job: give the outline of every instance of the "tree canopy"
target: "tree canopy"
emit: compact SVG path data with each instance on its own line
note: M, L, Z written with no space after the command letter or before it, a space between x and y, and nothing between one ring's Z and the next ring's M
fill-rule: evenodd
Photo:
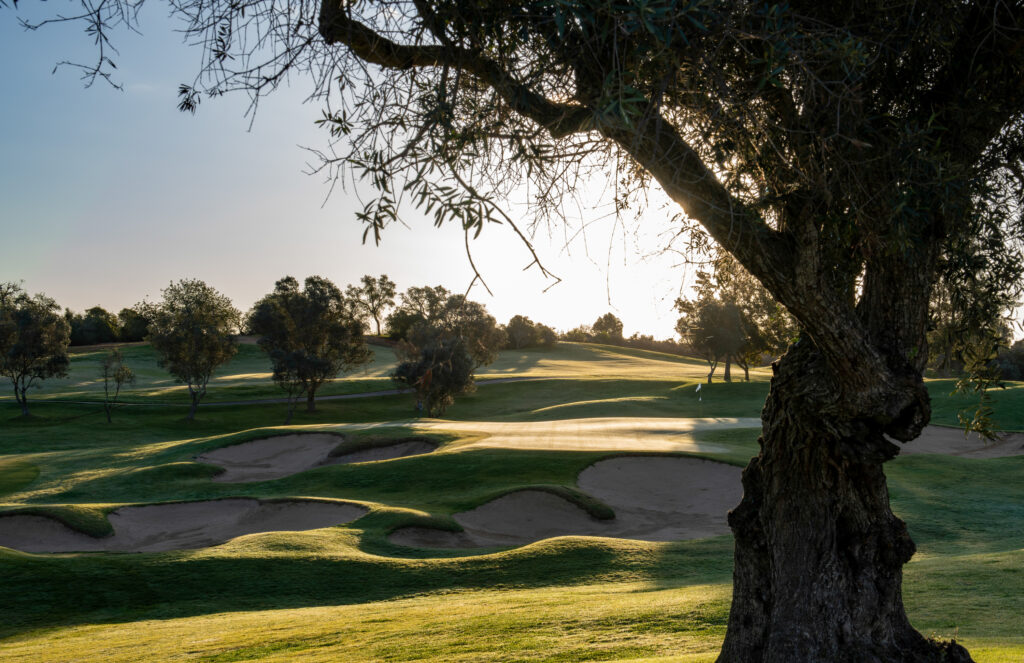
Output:
M145 305L140 303L128 308L124 308L118 313L119 331L119 340L127 342L135 342L142 341L148 332L148 327L149 321L145 314L146 309Z
M88 309L82 314L75 314L68 310L64 314L70 326L71 332L71 345L89 345L116 342L119 338L119 325L117 317L100 306L95 306Z
M446 335L436 328L431 328L427 332L415 354L399 364L391 375L394 380L413 389L417 397L417 409L432 417L441 416L454 402L456 396L475 390L474 373L476 366L462 338Z
M425 346L438 334L445 337L462 339L464 347L474 362L474 369L492 363L507 341L507 336L482 304L468 299L464 295L452 294L443 286L426 287L410 287L400 298L400 303L388 318L388 325L391 335L408 343L413 347L412 353Z
M709 366L707 381L710 385L719 362L724 358L728 362L741 352L746 340L746 325L741 311L737 305L712 298L707 298L694 301L678 300L675 305L681 314L676 326L677 331L686 343L706 360ZM731 381L727 367L725 381Z
M184 279L170 285L162 291L162 300L147 307L146 316L150 320L147 338L159 356L158 363L180 382L186 384L192 404L186 419L193 420L200 400L205 396L209 381L216 369L233 357L237 350L237 342L234 336L240 321L240 314L233 306L230 299L198 279Z
M998 292L1020 288L1024 154L1024 6L1020 0L936 0L927 3L710 0L674 1L536 0L530 2L313 0L286 4L187 0L173 5L185 22L185 38L204 48L204 65L195 80L181 87L181 108L194 111L202 99L241 89L257 99L300 70L328 103L321 123L337 141L322 157L329 174L356 174L378 190L357 216L375 240L397 217L400 197L415 202L440 222L456 221L469 237L496 221L523 233L498 203L509 194L530 191L534 221L555 220L583 181L612 182L617 210L624 211L655 182L678 207L680 231L698 245L708 236L738 261L800 323L801 337L777 364L765 408L760 451L744 473L744 501L729 514L736 541L732 610L720 661L968 661L960 645L927 641L911 627L902 606L901 569L915 551L904 524L890 511L882 466L927 425L931 410L923 381L931 290L939 282L956 291L964 317L983 344L998 335L990 328ZM95 31L133 18L127 2L82 3ZM102 53L93 73L112 72Z
M593 324L591 328L594 336L595 341L605 343L620 343L623 339L623 322L616 316L610 312L599 317Z
M508 347L514 349L521 349L535 346L552 347L557 340L557 334L552 328L540 323L535 323L528 317L521 315L514 315L504 327L507 339Z
M379 337L381 333L381 323L385 310L394 305L396 290L396 285L385 274L377 278L365 274L361 280L361 286L349 286L347 290L347 296L357 304L359 308L372 318L376 325L376 332Z
M745 379L749 380L749 367L767 355L779 356L797 336L796 326L791 317L771 296L758 281L748 273L728 254L719 254L713 262L711 271L698 271L692 299L678 299L675 305L681 316L675 329L709 364L709 384L720 360L725 359L724 380L731 381L731 365L733 361L744 369Z
M16 283L0 282L0 374L10 379L23 416L29 416L27 393L29 389L45 379L65 376L70 362L67 353L70 337L70 327L60 312L60 308L53 299L41 293L30 296Z
M289 401L288 418L290 423L296 400L305 394L309 412L315 409L315 393L321 385L370 361L373 355L365 343L362 320L353 314L354 308L336 285L326 278L315 276L306 277L302 290L294 277L286 276L276 282L273 291L256 302L248 316L248 325L252 333L259 335L258 345L269 354L273 367L273 379L287 392Z
M492 363L508 342L508 335L483 305L439 286L431 287L412 287L402 294L400 303L387 319L391 336L401 339L397 352L401 361L392 376L395 380L416 389L419 407L436 417L454 402L454 397L474 389L473 374L478 367Z

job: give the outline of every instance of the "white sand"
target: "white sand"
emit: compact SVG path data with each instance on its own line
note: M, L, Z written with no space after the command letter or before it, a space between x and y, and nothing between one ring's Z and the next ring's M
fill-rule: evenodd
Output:
M237 444L210 451L197 457L197 461L222 466L226 471L214 477L214 481L229 483L252 482L281 478L320 466L385 460L435 451L435 446L423 440L413 439L378 447L365 449L334 457L329 455L344 439L340 436L328 433L284 435Z
M449 548L518 545L558 535L594 535L658 541L700 538L728 533L724 514L740 502L740 468L692 458L629 456L602 460L580 473L579 489L605 502L617 515L612 521L598 521L572 503L548 492L522 489L455 516L466 532L454 533L426 528L402 528L388 537L393 543L424 548ZM99 550L150 551L206 547L249 533L313 529L349 522L366 512L362 506L307 501L262 502L250 498L123 508L109 515L116 534L99 540L74 531L51 518L29 515L0 516L0 545L32 552L58 552ZM720 447L693 441L692 432L709 429L758 427L757 418L727 419L598 418L549 422L427 422L418 429L485 433L485 437L463 447L496 447L517 449L723 451ZM322 433L278 436L214 450L197 458L226 468L217 481L257 481L278 478L325 464L377 461L434 451L431 443L416 438L331 458L329 454L342 441L338 435ZM948 454L974 459L1024 455L1024 434L1012 432L993 444L955 428L928 426L920 438L902 446L902 453Z
M545 538L566 535L586 535L661 541L701 538L729 533L725 514L739 503L742 493L739 468L715 462L689 458L667 457L621 457L600 461L581 472L578 482L580 489L601 500L615 511L615 519L597 520L579 507L554 494L535 490L522 490L507 494L472 510L453 516L466 529L461 534L423 528L401 528L390 535L389 540L395 544L423 548L463 548L520 545Z
M226 470L213 480L229 483L262 481L279 478L300 472L322 464L333 449L343 442L343 437L332 434L292 434L257 440L229 446L207 452L197 457L197 461L221 466Z
M333 457L328 458L324 464L345 464L380 461L430 453L436 450L436 445L421 439L412 439L382 446L363 449Z
M0 545L28 552L74 552L97 551L147 552L201 548L216 545L242 535L274 531L297 531L317 529L351 522L368 512L360 505L302 500L266 502L254 499L225 499L220 500L151 505L118 509L108 516L115 534L104 538L94 538L72 530L56 520L39 516L18 514L0 517Z

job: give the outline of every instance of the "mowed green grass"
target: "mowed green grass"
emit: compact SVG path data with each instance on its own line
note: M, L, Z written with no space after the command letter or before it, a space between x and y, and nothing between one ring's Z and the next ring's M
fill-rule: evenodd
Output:
M0 660L386 661L391 660L472 661L714 661L728 619L732 537L674 543L651 543L582 537L558 538L511 550L450 553L411 550L387 543L387 533L406 524L454 528L450 515L526 486L558 487L571 497L578 472L607 453L463 449L457 436L438 433L439 453L384 462L319 468L278 480L249 484L212 483L216 469L192 460L207 449L284 432L332 430L345 423L388 422L392 425L349 435L351 445L406 435L414 423L409 395L322 402L317 413L297 413L295 425L284 429L281 405L209 406L190 424L175 407L120 407L109 426L97 407L56 401L39 408L29 421L17 420L14 404L0 402L0 509L45 512L94 535L107 532L106 512L124 504L241 496L342 498L367 504L371 513L346 526L306 532L253 534L210 549L146 554L30 555L0 548ZM1024 657L1024 458L982 460L917 456L897 459L888 466L894 510L907 521L920 552L907 568L904 593L913 624L927 635L955 637L969 646L978 662L1020 662ZM545 351L504 356L495 364L542 379L485 386L457 403L446 416L453 420L545 420L589 416L757 416L768 388L762 372L750 383L714 384L698 402L693 389L703 370L702 363L648 353L572 345ZM722 450L711 457L742 466L756 450L756 429L698 432Z
M628 407L635 416L707 417L730 416L758 416L767 392L770 367L752 369L749 383L742 381L742 371L736 368L732 384L721 383L722 369L717 370L714 385L703 385L703 399L698 401L693 388L706 380L707 364L702 360L649 351L596 344L560 343L553 348L502 352L496 362L477 371L477 381L482 390L499 387L485 383L494 379L513 378L542 381L527 392L513 388L465 397L445 415L450 418L516 418L537 420L599 416L610 408ZM215 373L204 401L206 409L220 402L282 398L282 393L271 381L271 366L264 352L252 343L242 343L237 356ZM35 415L53 418L69 415L53 411L55 402L96 401L103 399L103 386L97 372L106 348L72 349L69 377L44 381L39 388L30 391L30 407ZM136 372L137 382L122 391L120 401L132 404L161 404L188 407L187 390L157 364L157 356L148 344L132 344L121 347L126 363ZM388 378L397 361L391 349L372 345L374 357L370 364L320 387L320 396L346 395L393 389L396 385ZM958 412L975 408L979 398L970 394L953 394L955 379L926 380L933 401L932 424L959 426ZM1024 430L1024 383L1009 382L1006 389L992 390L996 425L1003 430ZM340 421L361 421L406 418L413 414L408 396L365 403L348 408ZM0 404L13 402L13 398L0 389ZM223 413L211 412L206 420L223 419Z
M501 352L497 361L477 371L477 381L509 377L539 379L551 378L622 379L630 377L664 381L699 380L707 373L707 364L701 360L654 352L594 344L560 343L556 347ZM272 367L265 353L254 343L241 343L234 358L216 370L208 388L207 401L232 401L250 399L281 398L283 393L271 382ZM136 383L122 389L121 400L128 403L157 402L188 402L186 387L175 382L174 378L158 365L158 357L148 344L129 344L120 347L125 363L136 373ZM109 350L104 347L71 348L68 377L44 381L31 393L30 400L84 400L103 399L103 385L99 375L100 363ZM371 363L324 385L317 392L321 395L347 394L389 389L395 386L388 376L398 363L393 351L386 346L372 345L373 359ZM763 381L768 377L767 369L753 369L751 379ZM10 396L0 395L0 400L12 400Z
M271 382L272 367L266 354L254 343L241 343L235 356L227 363L216 370L208 386L207 401L276 398L282 397L282 392ZM129 344L120 347L125 362L136 374L136 383L123 387L119 400L130 403L159 402L188 403L187 389L158 365L158 357L149 344ZM29 392L30 407L34 401L57 399L64 400L94 400L103 398L103 384L99 375L100 363L110 350L104 347L70 348L69 356L71 361L67 377L43 381L39 388ZM393 352L385 347L372 345L373 361L341 379L330 382L320 389L321 395L364 392L394 387L387 376L396 363ZM0 400L12 400L7 396L1 396Z

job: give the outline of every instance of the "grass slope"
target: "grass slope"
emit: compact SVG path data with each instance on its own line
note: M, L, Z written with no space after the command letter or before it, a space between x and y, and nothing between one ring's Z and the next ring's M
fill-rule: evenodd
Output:
M550 381L524 392L515 390L494 393L480 406L472 395L462 399L448 415L455 418L512 417L543 419L601 416L600 412L624 406L642 416L758 416L767 392L768 368L753 369L749 384L738 381L742 374L737 369L733 384L720 383L721 371L717 371L715 384L703 387L703 401L696 401L694 386L705 381L707 366L702 360L636 349L595 344L559 343L553 348L502 352L497 361L477 372L478 382L511 377ZM255 344L240 344L237 357L216 372L204 402L210 404L243 400L281 398L282 392L271 383L269 360ZM36 416L53 417L54 401L102 400L102 385L97 374L105 349L88 348L72 351L68 378L45 381L29 400ZM134 344L122 347L126 362L137 374L137 384L123 391L121 401L134 404L161 403L187 407L185 388L158 366L156 355L148 344ZM321 396L364 393L395 388L388 375L397 363L391 349L373 345L374 361L367 367L326 384L318 391ZM955 379L927 380L933 407L932 423L958 427L958 412L977 407L977 396L952 393ZM1024 383L1008 383L1006 389L992 391L997 426L1006 430L1024 430ZM409 397L364 404L342 421L362 421L410 416ZM506 400L512 395L529 395L529 402ZM13 403L13 397L0 395L0 405ZM684 398L688 389L693 403ZM483 389L494 389L499 385L485 385Z
M732 537L669 544L577 537L553 539L512 550L440 553L402 548L387 543L387 533L408 523L455 529L451 515L511 490L537 485L580 499L596 514L604 506L575 494L575 476L604 453L461 449L456 435L438 434L438 453L377 463L319 468L278 480L249 484L221 484L210 481L217 468L192 461L202 451L276 433L328 430L347 422L391 422L392 426L350 435L349 445L376 444L411 434L408 395L322 402L317 413L297 413L295 426L283 428L283 405L209 406L190 424L175 407L121 407L109 426L96 406L51 402L29 420L19 419L13 402L0 403L0 511L29 510L49 514L93 535L110 531L104 514L118 505L235 496L340 498L365 502L372 511L350 525L307 532L255 534L204 550L141 554L30 555L0 548L0 657L4 660L296 660L577 661L712 661L723 636L728 612ZM887 467L894 510L907 521L920 552L906 569L904 593L912 622L927 635L958 637L981 663L1020 662L1024 654L1024 458L982 460L917 456L896 459ZM458 421L539 421L592 416L757 416L768 386L762 373L750 383L714 384L698 402L694 388L704 368L693 360L617 348L564 344L552 350L502 355L492 376L531 376L542 380L489 385L458 401L447 416ZM741 465L756 452L756 428L696 432L722 450L709 457ZM226 397L257 384L258 354L236 358L233 386L217 386ZM138 395L139 401L165 400L155 369ZM1023 405L1024 390L1016 386L998 394L1004 406ZM936 415L948 418L961 403L935 398ZM58 398L96 389L83 378ZM78 358L79 377L94 359ZM149 349L133 345L141 364ZM932 394L950 384L935 380Z

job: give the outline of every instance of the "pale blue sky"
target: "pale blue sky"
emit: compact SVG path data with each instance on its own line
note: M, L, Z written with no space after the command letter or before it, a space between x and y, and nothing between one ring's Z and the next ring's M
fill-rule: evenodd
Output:
M0 281L21 280L30 292L43 291L74 311L98 304L114 311L147 297L153 300L170 281L195 276L223 291L244 311L282 276L325 275L343 287L365 274L387 273L400 287L441 284L457 292L466 289L472 277L458 228L437 230L410 210L404 217L412 228L393 227L380 248L361 245L362 226L354 219L355 200L351 192L337 191L322 207L327 189L320 177L304 175L307 154L299 146L324 146L326 137L314 125L320 107L301 103L307 91L302 80L264 100L251 131L244 114L248 101L240 96L204 102L195 117L175 110L178 83L191 80L199 55L182 44L157 5L142 15L142 36L121 31L116 37L117 80L125 86L122 93L101 82L85 90L74 68L52 69L59 60L91 61L93 48L79 26L53 26L30 34L19 27L12 9L0 9L0 61L4 62L0 103ZM530 259L506 228L490 227L474 245L474 255L495 296L476 286L470 293L503 322L518 312L563 330L587 322L612 309L624 322L626 330L672 337L675 318L672 307L685 271L674 256L640 257L659 248L653 229L641 240L615 233L610 220L594 222L586 237L565 248L563 236L537 238L539 253L564 282L542 294L547 284L536 270L521 271ZM32 3L20 3L23 15Z

